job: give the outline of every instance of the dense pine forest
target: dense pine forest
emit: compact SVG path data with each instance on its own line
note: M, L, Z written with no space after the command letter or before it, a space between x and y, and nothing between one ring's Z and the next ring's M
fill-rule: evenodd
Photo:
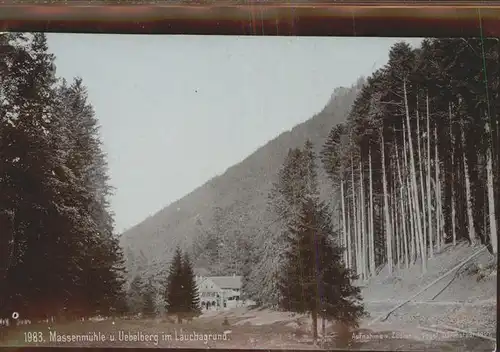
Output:
M267 206L263 218L250 219L261 227L258 233L236 228L254 213L240 211L254 204L214 206L212 223L201 236L185 233L197 240L183 242L185 256L174 242L169 250L176 252L170 266L159 268L159 278L151 274L149 253L127 253L129 260L140 262L126 284L125 260L114 226L110 202L112 191L98 123L81 77L69 83L57 76L54 56L49 52L45 34L6 34L0 35L0 317L8 317L15 311L25 318L70 320L91 316L142 315L151 318L164 310L179 316L186 311L199 315L192 262L212 275L243 275L243 297L274 309L311 314L314 324L314 338L318 335L316 323L319 317L339 320L354 326L365 313L357 284L377 275L385 267L391 276L399 269L417 265L425 275L428 261L445 247L463 242L485 246L491 255L496 255L500 208L500 141L499 120L500 42L496 39L425 39L417 49L401 42L391 47L388 64L358 84L359 91L344 123L334 125L323 145L305 144L289 150L280 169L274 170L272 191L266 192ZM326 196L319 174L326 175L330 192ZM156 278L167 286L158 288ZM197 218L197 227L206 226Z

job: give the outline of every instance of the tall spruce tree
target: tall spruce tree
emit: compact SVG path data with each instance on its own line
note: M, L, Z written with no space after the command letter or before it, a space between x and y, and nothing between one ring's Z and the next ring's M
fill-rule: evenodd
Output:
M182 268L182 288L184 301L183 308L183 313L188 317L192 316L196 316L201 313L200 304L199 294L195 276L192 265L191 261L187 253L183 255Z
M13 52L8 64L9 72L2 80L4 97L2 109L5 109L0 132L2 163L2 207L12 211L14 217L13 226L14 238L13 261L7 276L8 297L7 310L17 309L26 317L45 317L58 314L60 307L60 302L64 302L74 286L75 278L80 270L71 256L76 255L78 246L71 236L66 235L66 231L72 227L74 210L67 203L66 195L71 192L71 184L57 172L64 161L63 151L66 146L64 139L65 132L59 116L54 111L56 99L54 88L56 80L54 62L54 58L48 51L45 36L40 33L35 34L20 34L12 36L11 41Z
M72 171L72 179L74 192L71 199L78 210L78 227L74 228L88 247L78 258L80 262L80 267L87 268L87 275L81 275L79 296L83 296L86 303L86 314L94 314L111 315L123 313L125 308L124 281L124 260L121 248L116 237L113 233L113 219L109 207L109 197L111 193L106 158L102 151L97 120L92 107L88 102L86 89L80 78L76 78L69 87L64 80L59 90L59 112L64 118L64 125L68 133L68 146L66 150L66 167Z
M311 142L306 142L300 158L296 159L297 164L290 167L303 170L298 175L304 175L303 193L297 200L297 214L289 219L285 232L286 250L280 254L283 261L282 274L278 284L280 296L280 306L285 310L303 313L310 313L313 321L313 337L317 338L317 322L318 316L328 319L334 319L348 326L356 326L358 320L363 313L359 288L352 286L352 282L356 277L353 272L345 268L342 258L343 248L336 243L337 234L334 230L331 221L331 216L328 206L319 200L316 165L316 157Z
M317 325L318 316L330 320L335 320L349 327L355 327L364 311L361 301L360 291L358 287L353 286L353 281L357 278L351 270L347 269L342 261L343 249L333 241L333 231L327 206L310 198L304 202L301 215L294 223L289 225L288 237L289 249L283 256L284 264L284 275L279 284L280 290L280 304L285 310L301 313L310 313L313 321L313 337L318 338Z
M167 277L165 294L166 308L168 314L176 315L179 323L182 323L182 314L184 309L185 301L183 286L184 286L182 261L183 261L181 248L177 247L169 269L168 277Z

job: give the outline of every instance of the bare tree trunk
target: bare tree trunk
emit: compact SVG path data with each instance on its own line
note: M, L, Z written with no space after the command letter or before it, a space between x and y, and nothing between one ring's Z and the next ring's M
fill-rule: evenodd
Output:
M471 245L475 245L476 241L474 228L472 208L470 179L468 167L467 157L465 151L466 149L464 132L462 124L461 127L461 137L462 141L463 161L464 172L465 176L466 196L466 203L468 223L468 232L469 238Z
M369 150L369 174L370 196L370 210L369 208L370 215L369 244L369 263L370 271L371 275L375 275L375 266L374 233L374 224L373 201L373 187L372 172L372 168L371 147Z
M318 311L317 313L316 309L313 309L311 313L312 323L313 340L316 342L318 338L318 328L317 324L318 320Z
M404 261L406 268L409 268L409 264L408 255L409 251L408 244L406 228L406 219L404 201L404 195L403 191L404 189L404 185L401 174L401 170L400 166L398 148L396 144L396 155L397 167L399 183L399 191L400 197L399 202L401 213L402 226L403 236Z
M490 129L488 123L486 123L486 131L488 143L487 150L487 179L488 201L488 206L489 210L488 213L489 217L490 237L490 241L493 253L496 254L497 252L497 238L498 234L495 213L495 208L494 189L493 178L492 155L492 141Z
M342 223L342 232L343 246L345 246L344 255L344 262L347 267L348 267L349 263L348 258L348 245L346 223L346 211L345 207L344 190L344 180L341 180L341 201Z
M353 207L353 223L355 252L355 256L356 274L360 276L360 270L359 249L359 235L358 212L358 208L355 185L354 174L354 167L352 155L351 156L351 177L352 185Z
M409 268L410 260L411 243L408 239L408 227L405 202L404 195L404 188L402 185L400 188L400 201L401 211L402 221L404 240L403 245L404 243L404 249L405 251L404 256L405 264L406 268Z
M454 159L455 147L452 128L452 118L451 103L449 103L449 108L450 130L450 140L452 145L451 164L452 171L451 176L451 209L452 231L452 241L454 247L456 244L456 219L455 196L455 164Z
M357 220L356 224L357 232L357 249L356 258L359 264L359 271L358 271L360 279L363 280L363 273L362 252L362 245L361 238L362 240L361 218L361 197L358 196L357 203L356 201L357 207L357 214L356 212Z
M404 122L403 124L403 143L405 170L406 171L405 175L404 186L406 190L407 203L409 218L409 232L411 249L410 256L411 262L415 263L417 257L418 249L418 243L416 233L412 208L412 197L410 185L409 180L409 165L407 157L408 149L406 143L406 130Z
M422 167L423 161L421 150L421 146L420 119L419 113L417 108L416 116L417 120L417 137L418 135L417 142L418 153L419 165L419 184L421 204L419 200L419 203L422 207L422 224L423 222L422 231L424 248L427 250L427 233L426 228L427 230L426 212L424 211L425 205L425 201L424 180ZM432 247L433 246L429 245L430 249L430 257L432 257ZM427 98L427 100L427 110L429 107Z
M396 256L394 262L395 266L399 269L398 263L397 250L397 244L398 246L397 238L397 234L395 230L395 222L394 217L395 219L394 198L394 193L391 186L391 188L389 191L389 196L390 200L389 204L390 204L389 210L391 215L391 231L393 235L393 245L395 246L395 250L394 251Z
M360 207L361 217L360 221L361 231L360 242L361 252L362 274L363 279L366 280L367 276L366 275L367 264L366 257L366 237L365 211L364 188L363 166L361 161L359 162L360 184Z
M438 191L439 195L437 208L439 213L439 228L440 238L439 236L440 249L444 246L444 242L446 234L444 232L444 223L443 200L443 183L441 179L441 164L439 158L439 150L436 151L436 157L437 163L436 167L437 169L438 185L437 183Z
M429 246L430 256L433 257L433 248L434 244L433 244L432 213L431 186L431 153L430 140L431 136L430 123L429 100L429 97L427 93L426 99L427 121L427 172L426 176L427 186L427 214L428 230Z
M399 227L399 216L397 204L397 189L396 182L394 182L393 193L393 216L394 230L396 246L396 254L397 258L396 262L397 264L397 268L400 269L401 267L401 257L402 259L401 250L401 235Z
M352 263L352 246L351 239L352 241L350 220L351 218L349 209L349 205L348 203L347 210L347 258L348 258L347 263L348 268L353 269L354 269Z
M382 160L383 182L384 206L385 227L386 233L386 243L387 259L387 263L390 276L393 272L392 245L392 241L391 224L389 210L386 173L385 160L384 140L383 131L381 131L381 144Z
M406 216L404 204L404 198L403 187L401 186L399 190L400 192L400 204L402 225L403 235L403 241L404 259L405 267L409 269L409 256L408 239L406 223Z
M437 250L440 251L441 247L441 239L442 235L441 230L441 218L440 209L441 195L440 190L439 167L439 157L438 153L437 132L437 125L434 128L434 137L435 141L434 146L434 150L435 172L435 181L436 187L435 185L436 201L436 240Z
M407 98L406 79L403 82L404 95L404 99L408 133L408 137L410 153L411 173L410 171L411 179L411 183L413 198L412 196L415 215L415 220L417 227L417 233L419 242L421 259L422 259L422 272L425 273L426 271L426 251L424 246L421 223L420 221L421 217L419 204L418 200L418 196L416 174L416 170L414 157L413 144L411 134L410 114L409 114Z
M395 261L396 267L399 271L400 265L400 261L399 263L400 258L399 247L399 233L397 230L397 212L396 193L395 188L396 190L395 174L396 173L392 172L391 188L389 192L390 198L391 225L392 232L393 236L393 244L396 246L394 251L396 256ZM394 162L392 157L390 161L390 166L391 170L394 170Z
M406 180L407 198L408 202L407 204L410 223L411 234L412 242L412 263L415 263L418 257L419 249L419 241L418 241L416 228L415 219L413 215L412 203L413 201L412 199L413 197L408 180Z

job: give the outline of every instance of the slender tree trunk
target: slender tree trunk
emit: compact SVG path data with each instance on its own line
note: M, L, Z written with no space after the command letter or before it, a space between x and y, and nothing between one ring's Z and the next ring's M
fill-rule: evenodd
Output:
M390 276L393 272L392 245L391 223L390 219L388 199L387 186L387 182L385 162L385 152L383 131L381 131L381 143L382 161L383 183L384 205L385 228L386 234L386 249L387 263Z
M487 122L486 127L486 131L488 143L487 150L487 180L488 200L488 204L489 212L488 210L490 232L489 234L492 251L495 255L497 252L497 238L498 234L495 213L495 206L493 177L492 156L492 142L491 133L489 128L489 124Z
M452 173L451 174L451 203L452 237L452 241L454 247L456 244L456 216L455 193L455 163L454 161L455 147L452 128L452 114L451 103L449 103L449 108L450 130L450 141L452 145L451 164Z
M409 268L409 248L407 230L407 221L405 209L404 196L404 187L405 186L401 185L400 190L400 202L402 219L403 231L404 240L405 262L406 268Z
M360 242L361 252L362 274L363 279L367 279L366 274L367 265L366 256L366 241L367 235L366 237L365 210L364 187L363 166L361 161L359 162L360 184L360 205L361 219L360 223L361 229L361 244Z
M441 209L439 205L441 201L440 185L439 178L439 158L438 154L437 131L437 125L434 128L434 158L435 166L434 164L435 172L435 180L436 210L436 240L437 250L440 251L441 247L441 239L442 235L441 230L441 218L439 209Z
M397 230L397 211L395 185L396 185L395 178L395 174L393 171L391 174L392 176L390 194L389 192L390 198L391 226L393 237L393 244L395 247L394 251L396 256L395 261L396 266L399 271L399 233ZM394 171L394 162L391 157L390 164L390 169Z
M409 114L407 97L406 80L403 81L404 96L405 110L407 123L409 147L410 151L411 175L411 184L413 196L413 203L415 214L415 219L417 227L417 233L419 242L421 259L422 259L422 272L425 273L426 271L426 253L424 245L422 232L421 221L420 222L421 217L419 204L418 200L418 196L416 174L416 170L414 157L413 144L411 133L410 114Z
M393 207L393 216L394 230L396 246L396 254L397 258L396 260L398 271L401 267L401 241L401 235L399 227L399 216L397 204L397 189L396 182L394 182L393 191L393 201L392 205Z
M416 227L414 212L412 204L413 204L413 194L411 191L410 181L406 179L406 185L407 205L410 223L411 234L413 251L412 256L412 263L415 263L418 257L419 250L419 246L420 242L419 243Z
M313 338L315 342L317 341L318 337L318 325L317 327L318 321L318 313L316 309L313 309L311 313L312 322L312 326Z
M443 193L441 168L439 156L439 153L437 153L437 158L438 166L437 164L438 173L437 171L438 178L438 182L437 186L439 195L437 207L439 215L440 222L439 222L440 244L440 250L444 245L446 233L445 235L445 221L443 209Z
M423 222L422 231L424 247L427 249L427 233L426 228L427 230L426 212L424 211L425 205L425 192L423 172L423 166L422 168L423 161L421 149L421 143L420 122L420 118L418 108L416 113L417 123L417 146L418 150L419 170L419 181L418 185L420 190L420 194L421 202L419 201L422 207L422 224ZM430 257L432 257L432 247L430 244L429 247ZM427 110L428 108L428 98L427 100Z
M393 188L391 185L389 192L389 197L390 201L389 202L390 206L389 209L391 217L391 230L393 241L392 245L396 246L395 247L394 253L396 256L394 262L394 263L397 269L398 268L397 247L397 234L395 230L395 223L394 219L395 215L394 208L394 194L392 187Z
M363 276L362 249L362 243L361 238L362 240L361 218L361 197L358 196L357 201L357 214L356 212L357 220L356 224L357 230L357 250L356 257L359 264L358 266L359 268L358 272L359 274L360 279L363 280Z
M430 141L431 135L430 124L429 97L427 93L426 98L426 106L427 138L427 172L426 176L427 190L427 216L428 230L429 248L430 256L433 256L433 245L432 212L431 185L431 152Z
M466 147L463 126L460 126L461 130L462 147L463 157L463 165L465 177L466 198L466 202L468 225L468 230L469 240L472 246L476 244L473 216L472 209L471 188L466 151L465 153Z
M345 264L348 268L349 265L348 254L348 238L346 224L346 211L345 207L344 190L344 180L341 180L341 201L342 223L342 231L343 245L345 246L344 255L344 260Z
M358 212L358 207L356 193L356 189L354 175L354 168L353 159L351 155L351 177L352 185L353 207L353 223L355 252L355 256L356 274L360 276L360 270L359 249L359 235Z
M408 149L406 143L406 131L405 124L403 121L403 149L405 172L404 186L406 190L405 194L407 199L407 203L405 203L408 208L409 220L409 232L411 249L410 256L411 262L415 263L417 257L418 249L418 243L416 233L412 208L412 197L410 185L409 180L410 178L409 173L409 165L407 157Z
M374 245L375 247L374 238L374 223L373 200L373 187L372 172L372 168L371 147L369 150L369 169L370 201L370 210L369 208L370 215L369 246L369 263L370 271L371 275L375 275L375 252Z
M409 266L408 254L409 252L407 236L406 225L406 219L404 203L404 195L403 191L404 189L404 185L401 174L401 169L400 165L398 147L396 143L396 158L398 175L399 185L399 194L400 196L399 201L399 205L401 213L401 223L403 235L403 251L404 255L403 258L406 268L410 267Z
M353 268L352 259L352 246L351 239L352 241L351 229L351 225L350 221L351 218L349 208L350 210L349 204L348 202L347 211L347 255L348 261L347 259L348 264L346 265L351 269L355 269Z

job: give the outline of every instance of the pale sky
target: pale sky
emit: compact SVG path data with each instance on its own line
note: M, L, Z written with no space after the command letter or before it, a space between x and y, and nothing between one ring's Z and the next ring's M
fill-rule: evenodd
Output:
M337 86L351 86L361 75L366 76L386 63L390 46L401 39L415 45L421 39L381 38L350 38L193 36L65 34L48 34L49 48L55 54L58 75L69 80L76 76L82 77L102 128L101 134L109 160L111 183L116 189L112 201L112 209L115 213L116 231L120 232L140 222L242 160L268 141L320 112Z

